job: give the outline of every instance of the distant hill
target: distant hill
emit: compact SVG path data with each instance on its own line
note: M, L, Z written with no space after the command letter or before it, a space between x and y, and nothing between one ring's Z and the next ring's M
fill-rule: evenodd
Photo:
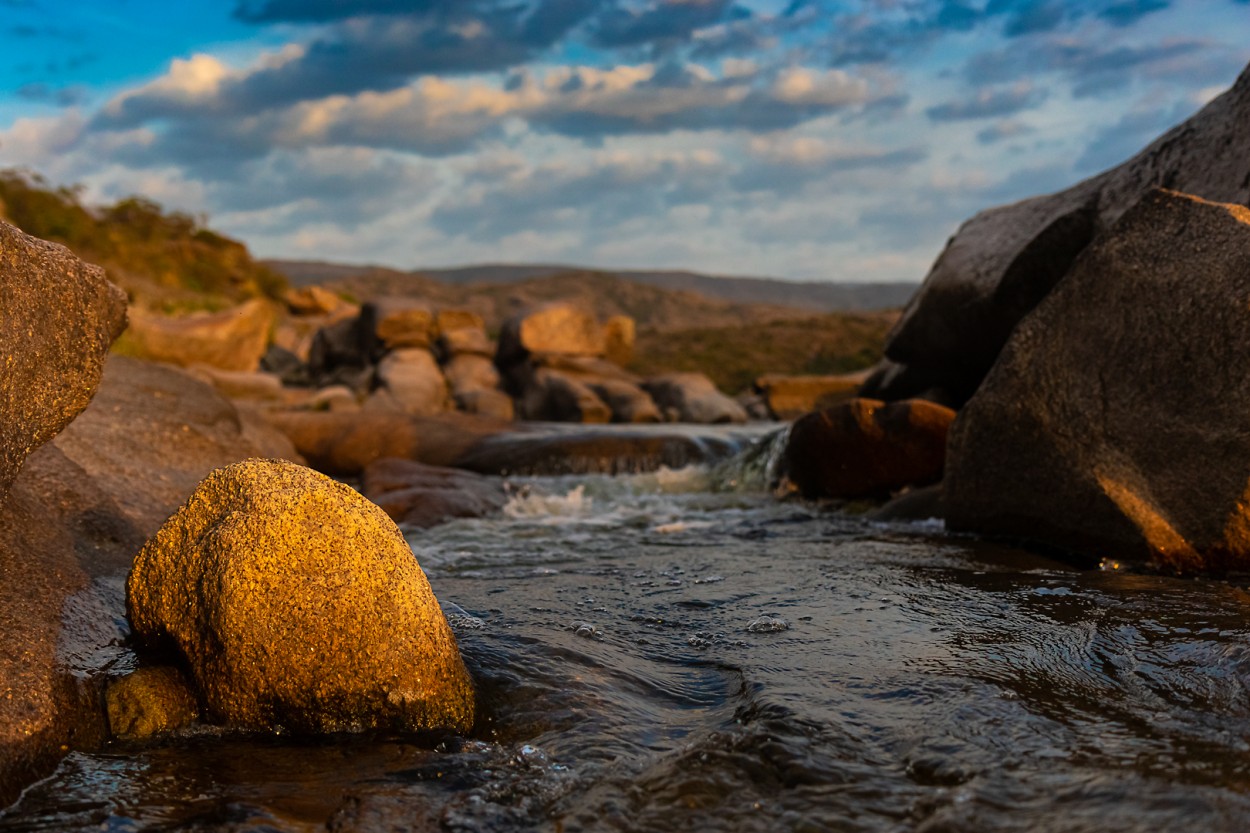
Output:
M372 266L337 264L312 261L271 260L265 262L295 284L326 283L339 284L362 275L388 274L398 289L403 276L436 281L449 286L498 286L563 274L605 274L631 282L665 289L698 293L706 297L747 304L763 304L800 308L808 312L891 309L904 306L919 285L910 283L834 283L798 282L756 277L722 277L684 271L640 270L603 271L558 264L489 264L443 269L423 269L407 272Z

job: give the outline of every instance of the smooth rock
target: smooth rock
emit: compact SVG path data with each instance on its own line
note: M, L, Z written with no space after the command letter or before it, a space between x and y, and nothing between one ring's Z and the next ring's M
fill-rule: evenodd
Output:
M392 350L407 348L429 349L433 342L435 330L435 318L433 310L426 303L403 297L382 297L369 301L364 307L374 321L374 331L378 340L385 349Z
M301 460L290 442L256 415L242 411L207 384L174 367L114 355L108 360L95 401L52 443L116 500L122 511L147 537L184 501L203 477L218 467L250 457L265 456Z
M187 369L190 374L210 384L222 395L232 399L244 399L260 401L280 401L284 399L284 391L282 379L276 374L263 371L230 371L222 370L205 365L193 365Z
M448 308L439 310L435 317L435 327L440 336L445 336L451 333L467 330L485 332L486 325L484 319L476 313L469 310Z
M287 289L283 296L283 300L292 314L303 317L330 315L345 307L353 305L323 287L315 286L293 287Z
M501 381L499 373L490 359L480 355L461 353L453 356L442 368L444 375L454 394L460 394L478 390L497 390Z
M189 726L198 717L198 706L194 692L179 670L168 666L153 666L142 668L110 682L104 694L110 732L117 737L129 739L147 738Z
M84 263L63 247L27 235L0 220L0 288L4 300L0 308L0 440L0 500L6 492L29 453L53 437L87 406L97 385L109 346L126 325L126 299L124 293L106 280L102 269Z
M698 437L683 433L661 433L650 431L645 434L595 426L580 432L563 432L554 435L521 433L501 433L482 437L453 461L455 467L484 474L534 476L597 474L630 474L653 471L663 467L678 469L691 465L712 464L731 457L742 449L741 444L720 434Z
M1146 197L1083 255L1071 273L1016 330L984 384L961 413L952 431L946 493L950 528L1008 535L1174 571L1250 569L1250 392L1244 362L1250 347L1250 209L1210 203L1172 192L1157 191Z
M809 414L793 422L782 458L782 473L807 498L880 498L906 486L923 486L941 480L945 461L947 432L955 414L952 410L920 399L887 404L878 400L855 399L841 405Z
M649 395L639 386L630 382L613 379L601 379L586 382L591 390L610 408L612 416L611 421L617 423L656 423L664 421L659 409Z
M276 313L268 301L255 299L230 309L214 313L197 313L175 317L162 315L134 308L130 312L130 324L123 343L128 354L153 361L167 362L185 367L200 364L233 371L256 371L266 350Z
M487 334L484 328L472 328L463 327L441 332L438 340L438 344L441 355L447 360L452 360L461 356L471 356L491 358L495 355L495 346Z
M364 470L362 478L362 493L381 508L401 527L427 528L458 518L482 517L497 512L506 503L506 496L500 479L449 467L432 466L408 460L385 458L372 463Z
M672 421L706 424L744 423L748 420L745 410L734 400L719 391L708 377L700 373L683 372L666 374L646 380L643 387L666 416L673 417Z
M261 359L259 367L261 371L272 374L278 377L282 385L297 387L307 387L313 384L312 375L307 365L300 357L290 350L276 343L270 345Z
M547 305L511 318L504 324L500 334L496 363L503 368L521 361L531 354L554 354L603 357L606 347L603 330L594 317L569 304L558 303Z
M604 325L605 357L608 361L622 367L628 366L633 361L636 339L636 325L634 319L628 316L616 315L608 318Z
M355 393L349 387L336 385L319 389L304 405L307 409L315 411L348 412L354 412L360 410L361 405Z
M378 381L389 391L404 412L419 415L435 414L447 410L450 404L447 381L430 351L418 348L403 348L391 351L380 361L376 372Z
M756 380L754 388L764 396L768 411L775 420L792 420L810 412L831 407L854 398L867 377L866 372L840 375L806 376L792 376L777 374L768 374Z
M490 389L475 389L454 394L454 400L458 409L466 413L478 415L496 420L511 421L515 418L515 406L512 398L502 391Z
M892 400L931 389L958 406L975 391L1017 323L1057 285L1086 246L1156 185L1215 200L1243 205L1250 203L1250 156L1243 151L1250 141L1250 67L1229 90L1123 164L1061 192L987 210L967 221L949 242L889 337L885 353L890 360L912 368L905 387L879 385L865 389Z
M127 582L127 610L137 642L147 650L175 650L186 660L210 719L226 725L254 729L329 732L379 728L404 731L443 729L467 732L474 722L474 692L454 637L410 548L390 518L349 487L304 467L277 461L251 460L214 471L138 555Z
M612 411L586 383L570 375L545 368L538 368L532 375L532 379L519 399L521 416L529 420L592 423L606 423L612 420Z

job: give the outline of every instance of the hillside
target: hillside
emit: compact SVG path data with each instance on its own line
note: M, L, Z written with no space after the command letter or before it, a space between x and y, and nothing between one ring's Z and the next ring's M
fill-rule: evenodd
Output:
M447 285L470 286L513 284L558 274L599 272L632 282L669 290L695 292L707 297L747 304L766 304L800 308L809 314L814 311L869 310L898 308L904 306L919 285L908 283L836 283L796 282L766 278L713 276L686 271L640 270L590 270L575 266L544 264L488 264L445 269L421 269L407 272L379 267L306 261L273 260L266 262L295 284L344 282L363 274L388 273L398 282L406 276L413 280L431 279Z
M33 236L63 244L83 259L104 267L110 280L127 291L133 303L166 310L220 307L251 296L279 297L287 283L280 274L252 258L245 245L205 228L201 220L179 212L165 212L158 204L141 197L129 197L109 206L84 207L78 189L52 186L36 174L6 169L0 172L0 216Z
M630 369L644 376L672 370L700 371L706 374L723 390L736 393L750 388L755 379L766 373L803 374L842 374L867 368L880 359L886 334L898 317L898 312L834 313L800 319L775 320L731 326L694 328L665 333L652 330L639 332L634 361Z
M693 327L728 327L810 315L811 311L776 305L737 303L689 292L674 291L632 282L603 272L568 272L511 283L479 285L445 283L423 276L379 268L367 272L325 282L326 286L348 297L359 299L389 295L419 298L437 306L451 306L473 310L484 318L492 330L516 312L541 303L559 300L572 302L601 319L620 314L632 316L640 329L666 332Z

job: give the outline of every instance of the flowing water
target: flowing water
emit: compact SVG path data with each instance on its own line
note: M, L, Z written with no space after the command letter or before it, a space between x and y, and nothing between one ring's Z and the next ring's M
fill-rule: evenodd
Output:
M1067 565L1020 549L945 535L937 523L888 526L772 497L764 489L763 453L715 466L618 477L588 476L520 480L502 518L455 522L408 537L445 607L479 687L483 716L473 738L354 736L315 740L231 735L202 730L157 742L76 753L0 817L0 831L408 831L412 830L883 831L1244 831L1250 828L1250 596L1240 585Z

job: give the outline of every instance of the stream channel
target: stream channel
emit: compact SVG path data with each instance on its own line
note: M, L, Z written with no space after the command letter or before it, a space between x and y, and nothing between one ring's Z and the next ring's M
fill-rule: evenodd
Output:
M479 689L481 718L473 737L342 736L315 739L229 734L205 727L154 742L73 753L0 816L0 831L647 831L1144 831L1244 831L1250 829L1250 595L1237 583L1164 577L1098 564L1073 565L1007 545L947 535L938 522L887 525L770 495L766 486L770 450L763 444L715 465L637 474L517 478L505 513L407 535L449 617Z

